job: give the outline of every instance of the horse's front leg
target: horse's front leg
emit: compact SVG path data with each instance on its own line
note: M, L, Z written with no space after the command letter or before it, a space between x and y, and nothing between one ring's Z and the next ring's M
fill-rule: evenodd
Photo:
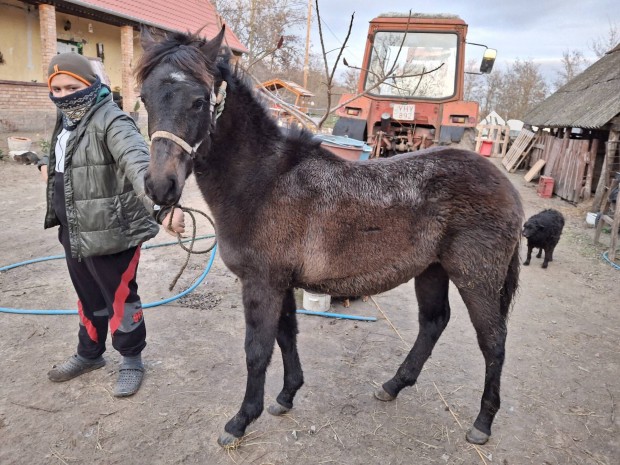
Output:
M296 393L303 384L303 373L297 349L297 341L296 337L298 332L296 310L296 304L294 296L293 289L288 289L286 293L283 303L278 329L277 340L279 346L281 350L284 369L284 380L283 387L277 398L277 403L268 407L268 412L273 415L281 415L289 411L293 406L293 400Z
M247 371L247 379L245 396L239 411L225 426L225 432L219 437L218 442L222 447L235 447L249 424L259 417L263 410L264 402L264 389L266 370L269 365L275 342L283 299L283 292L270 287L266 282L243 282L243 299L246 327L245 347Z

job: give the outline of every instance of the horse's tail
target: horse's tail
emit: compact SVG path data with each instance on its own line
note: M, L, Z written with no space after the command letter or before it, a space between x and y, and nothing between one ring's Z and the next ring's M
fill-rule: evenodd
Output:
M514 298L518 287L519 274L520 270L519 242L516 243L515 249L510 262L501 293L500 300L500 310L503 316L507 316L514 302Z

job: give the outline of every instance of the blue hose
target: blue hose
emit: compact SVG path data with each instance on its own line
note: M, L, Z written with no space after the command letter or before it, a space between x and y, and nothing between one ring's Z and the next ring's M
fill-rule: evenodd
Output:
M214 261L217 248L216 245L212 251L206 268L196 281L186 290L174 296L158 301L144 304L142 308L151 308L171 302L180 298L191 292L203 281L210 270ZM24 314L39 315L67 315L78 314L77 310L64 309L60 310L35 310L0 307L0 313ZM65 258L64 254L33 259L2 267L0 267L0 272L10 270L20 266L46 261ZM146 244L141 248L147 249L173 245L178 243L178 241L158 244ZM213 237L213 234L204 236L196 237L196 240ZM186 242L192 239L187 239L182 242Z
M334 318L355 320L364 321L377 321L377 317L368 317L352 315L327 312L313 311L302 309L298 309L296 312L299 314L313 315L318 316L329 317Z
M154 302L143 304L142 308L150 308L166 304L178 299L188 294L197 288L207 275L211 268L215 258L217 247L216 245L212 251L206 267L204 271L192 285L184 291L171 297ZM58 310L44 310L20 309L4 307L0 307L0 313L24 314L37 315L69 315L78 314L77 310L64 309ZM335 313L311 311L299 308L296 312L300 314L312 315L333 318L346 319L364 321L377 321L376 317L368 317ZM0 268L0 272L7 271L22 266L52 260L61 259L66 258L64 254L57 255L33 259L5 266ZM157 244L145 244L142 248L147 249L173 245L179 243L177 241ZM215 237L213 235L197 236L196 240ZM192 239L186 239L181 242L187 242Z
M608 251L604 251L602 255L603 259L607 262L614 268L617 270L620 270L620 266L613 262L608 258Z

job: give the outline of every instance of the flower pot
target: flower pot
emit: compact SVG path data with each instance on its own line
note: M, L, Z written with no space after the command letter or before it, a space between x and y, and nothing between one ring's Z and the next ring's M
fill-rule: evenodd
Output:
M24 137L10 136L12 137L8 137L8 144L9 152L22 152L29 151L32 143L31 139Z

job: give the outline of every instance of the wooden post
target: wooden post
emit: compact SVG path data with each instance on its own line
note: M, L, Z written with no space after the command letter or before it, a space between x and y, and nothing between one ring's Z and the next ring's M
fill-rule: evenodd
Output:
M605 156L601 173L598 183L594 199L591 210L593 212L598 212L601 207L601 203L606 189L610 181L611 167L620 139L620 131L612 129L610 131L609 138L606 144Z
M309 64L310 37L311 27L312 0L308 0L307 26L306 37L306 43L304 63L303 72L303 87L307 88L308 84Z

